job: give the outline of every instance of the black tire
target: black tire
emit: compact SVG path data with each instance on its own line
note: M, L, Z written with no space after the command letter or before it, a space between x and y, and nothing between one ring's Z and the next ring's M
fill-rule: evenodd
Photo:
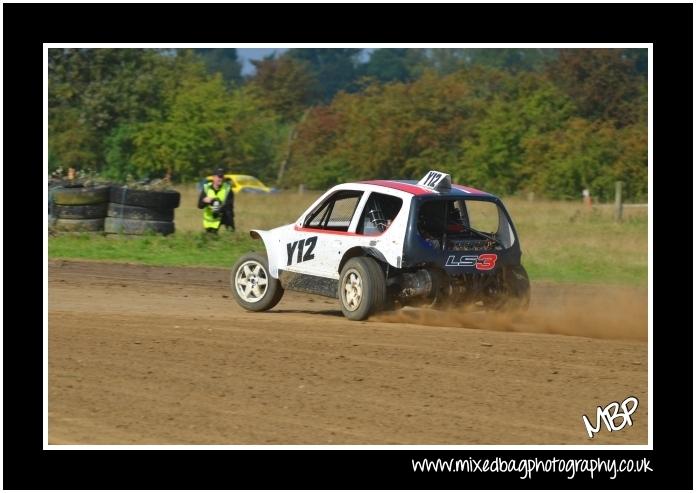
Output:
M451 295L452 290L449 277L445 271L439 269L431 268L430 272L432 284L432 290L427 302L423 306L434 309L445 310L453 306Z
M103 204L81 205L56 205L52 207L52 216L58 219L88 219L103 218L106 216L107 208L107 203L101 203Z
M173 209L163 210L165 209L156 209L113 203L109 203L106 213L106 216L127 219L131 219L153 221L166 221L171 222L174 218L174 213Z
M348 260L341 271L339 282L339 300L343 314L350 320L363 320L383 309L386 301L386 282L384 273L375 259L368 257L355 257ZM352 291L346 287L352 283Z
M63 187L52 189L51 194L54 205L85 205L105 203L109 201L109 195L111 186L106 186L67 188Z
M141 207L163 210L169 210L177 208L180 204L180 193L176 191L157 191L130 189L126 187L112 187L109 201L113 203Z
M125 219L121 220L120 218L107 217L104 222L104 230L106 233L119 234L128 234L139 235L151 233L157 233L165 235L172 234L175 230L175 226L173 222L167 221L144 221L132 219Z
M52 217L49 221L49 226L53 231L70 232L93 232L102 231L104 228L104 218L92 219L57 219Z
M238 304L249 311L266 311L276 306L284 294L284 290L279 280L271 277L266 254L254 253L246 254L239 258L232 268L230 281L232 293ZM259 280L265 280L266 284L264 289ZM245 266L248 271L245 273Z
M531 288L528 274L522 265L508 267L505 271L504 276L506 294L502 306L502 310L528 310L531 296Z
M56 188L80 188L84 186L82 183L77 183L71 182L67 180L55 179L49 179L48 186L49 190Z

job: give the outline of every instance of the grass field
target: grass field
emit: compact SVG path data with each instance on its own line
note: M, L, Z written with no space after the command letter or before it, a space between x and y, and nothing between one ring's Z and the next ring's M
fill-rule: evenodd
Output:
M613 223L611 206L597 206L590 210L585 209L581 203L529 201L510 197L505 202L519 234L523 253L522 260L532 280L548 280L564 282L593 282L647 285L648 245L648 221L646 208L625 209L624 220L621 224ZM48 237L49 258L109 260L157 265L176 265L230 267L239 254L264 247L248 235L249 229L268 229L292 222L319 196L321 192L283 192L272 195L237 195L235 205L236 233L221 232L218 238L202 233L202 212L196 208L197 193L193 185L178 188L182 195L181 204L175 215L176 233L168 237L152 236L122 236L95 234L64 234Z

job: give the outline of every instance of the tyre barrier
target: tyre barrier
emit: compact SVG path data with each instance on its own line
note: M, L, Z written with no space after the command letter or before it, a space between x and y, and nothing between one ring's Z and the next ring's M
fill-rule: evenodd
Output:
M64 183L58 186L51 187L49 191L49 211L50 217L49 226L53 231L68 232L86 232L103 231L111 185L103 185L88 187L78 184Z
M104 229L105 233L139 235L150 233L157 233L165 235L173 233L175 229L174 222L170 221L141 220L133 219L125 219L113 217L107 217L104 222Z
M174 209L180 205L180 193L175 191L156 191L131 189L127 187L105 185L92 187L60 185L49 190L49 227L55 231L103 231L107 233L140 234L157 233L166 235L174 232Z
M105 203L109 201L109 197L111 186L107 185L92 187L76 187L72 188L62 187L57 187L51 190L51 198L54 205L68 205L72 206L79 205L88 205Z
M169 210L177 208L180 204L180 193L176 191L157 191L130 189L127 187L115 187L111 187L109 202L113 203L154 209Z
M93 219L106 217L107 213L107 203L100 203L102 204L78 205L61 205L55 204L52 209L52 216L57 219Z
M106 216L117 218L153 221L173 221L174 217L174 209L155 209L143 207L127 205L110 202L106 212Z
M138 234L157 233L165 235L173 233L175 229L174 222L174 209L180 205L180 193L176 191L159 191L131 189L125 187L112 187L110 194L110 202L107 209L107 218L105 224L105 233Z
M104 228L105 218L83 219L66 219L53 217L49 219L49 227L56 231L71 232L91 232L102 231Z

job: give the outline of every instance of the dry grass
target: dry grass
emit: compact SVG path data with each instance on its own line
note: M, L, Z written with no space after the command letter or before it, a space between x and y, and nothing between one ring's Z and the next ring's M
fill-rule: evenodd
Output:
M625 221L619 224L613 222L611 207L596 207L588 211L581 203L536 201L532 203L516 198L504 200L519 234L523 254L522 261L533 280L616 283L646 285L648 260L647 210L639 208L625 209ZM260 246L248 236L249 229L268 229L294 222L300 215L323 192L311 191L300 194L296 192L284 192L268 195L240 194L236 196L235 207L236 233L223 232L219 238L203 234L202 211L197 208L198 193L194 184L177 188L182 194L180 207L176 211L175 218L177 234L166 237L105 238L99 235L62 235L49 239L49 255L53 258L86 258L141 262L156 265L194 265L229 266L240 254Z
M504 201L519 233L523 254L523 263L539 277L562 279L611 279L622 282L638 282L642 284L647 283L648 249L648 208L624 208L624 222L618 223L613 222L613 207L596 206L589 210L580 203L538 201L530 202L514 198Z
M284 191L273 194L236 194L235 199L235 224L238 231L247 231L253 229L271 229L278 226L294 222L304 210L320 196L322 192L309 191L302 194ZM202 210L197 208L197 204L199 193L194 185L184 185L176 188L181 194L181 205L176 211L176 231L202 231Z
M644 284L647 280L648 245L646 208L624 208L624 222L618 224L613 222L613 210L611 206L596 206L589 210L579 202L538 201L531 202L517 198L509 198L504 201L519 233L523 254L523 263L536 278L576 281L596 279L603 281L611 280ZM251 229L268 229L294 222L299 216L322 192L309 190L303 194L286 191L271 195L239 194L235 200L235 215L237 231L245 232ZM198 193L193 184L178 188L182 195L181 205L176 212L176 231L202 231L202 212L196 208Z

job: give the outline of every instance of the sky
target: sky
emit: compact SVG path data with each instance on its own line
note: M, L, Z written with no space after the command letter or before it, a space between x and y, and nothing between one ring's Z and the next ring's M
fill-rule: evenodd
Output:
M242 75L248 75L254 73L254 68L250 61L253 60L261 59L275 52L280 54L288 50L288 48L237 48L238 58L243 62L242 71ZM364 53L368 54L372 52L373 48L366 48Z
M242 60L243 64L242 71L243 76L254 72L254 67L249 61L253 59L261 59L275 52L280 54L288 49L286 48L237 48L238 58Z

